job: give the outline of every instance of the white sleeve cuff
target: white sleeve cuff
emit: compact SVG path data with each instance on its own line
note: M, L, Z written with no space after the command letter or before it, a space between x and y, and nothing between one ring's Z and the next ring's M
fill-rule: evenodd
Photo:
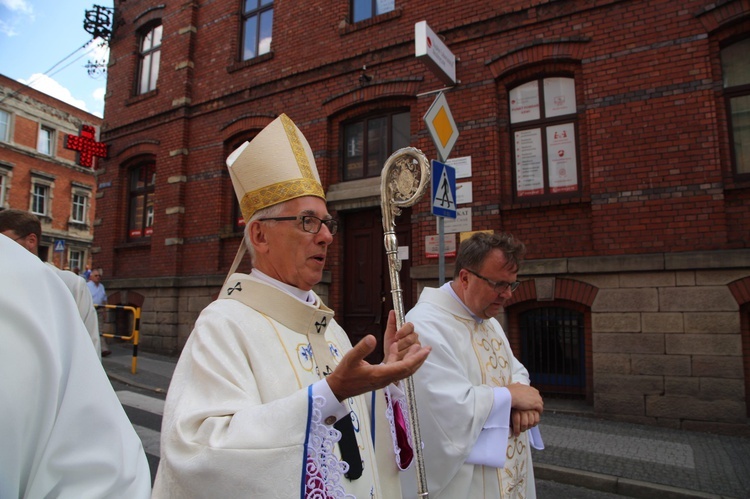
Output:
M320 407L321 415L321 422L331 427L337 421L349 413L345 405L338 401L324 378L316 382L312 386L312 396L319 397L325 401L324 405Z
M468 457L466 463L502 468L505 463L505 457L510 425L511 396L509 390L504 387L493 387L494 399L493 406L481 432Z
M528 433L529 445L535 449L539 450L543 450L545 448L539 428L537 426L532 428L527 431Z

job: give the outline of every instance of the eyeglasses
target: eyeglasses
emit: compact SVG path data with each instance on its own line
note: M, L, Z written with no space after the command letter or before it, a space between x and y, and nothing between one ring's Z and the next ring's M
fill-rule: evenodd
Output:
M304 231L313 234L318 234L323 224L327 227L331 235L336 235L338 228L338 221L335 219L323 219L309 215L301 215L297 216L277 217L271 217L259 218L258 221L295 221L300 220L302 229Z
M502 281L499 282L493 281L466 267L465 270L485 281L492 287L494 292L499 294L504 292L508 289L510 289L511 293L515 291L521 283L517 281L510 283Z

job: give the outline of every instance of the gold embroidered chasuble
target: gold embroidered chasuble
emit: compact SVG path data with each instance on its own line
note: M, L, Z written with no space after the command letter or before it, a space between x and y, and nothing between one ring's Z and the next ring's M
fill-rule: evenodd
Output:
M360 396L348 399L344 403L351 416L364 469L361 477L351 481L342 475L336 432L321 412L321 400L312 396L311 386L334 368L351 346L347 336L333 318L333 313L316 297L316 304L306 304L275 288L243 274L232 274L217 299L202 312L179 360L167 398L162 433L162 457L153 497L304 497L305 492L318 492L326 486L330 489L324 494L345 493L360 498L400 498L400 489L388 422L385 418L381 391L376 397ZM377 414L377 451L372 441L371 414ZM376 411L370 412L373 397L376 402Z
M531 455L527 433L522 433L517 439L510 432L506 448L496 450L505 453L505 466L501 468L465 463L491 411L494 399L493 387L503 387L514 382L529 383L528 372L514 357L502 328L495 318L478 323L454 297L440 289L424 288L417 305L406 315L406 321L413 322L423 344L432 346L433 350L424 365L415 373L414 378L430 498L534 498L535 492ZM403 474L404 497L412 497L407 491L414 474Z

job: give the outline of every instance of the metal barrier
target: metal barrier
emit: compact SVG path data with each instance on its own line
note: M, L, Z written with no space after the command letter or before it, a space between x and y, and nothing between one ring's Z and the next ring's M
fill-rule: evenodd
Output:
M139 331L141 308L137 307L122 305L108 305L95 305L96 310L102 308L129 311L133 313L133 326L129 336L110 333L101 333L101 336L108 338L116 338L128 341L133 341L133 354L131 366L131 373L136 375L139 335Z

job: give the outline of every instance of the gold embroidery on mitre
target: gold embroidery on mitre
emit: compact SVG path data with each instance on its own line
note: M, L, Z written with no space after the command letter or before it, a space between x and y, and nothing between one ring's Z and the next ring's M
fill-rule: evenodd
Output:
M286 180L245 193L240 203L241 212L245 220L249 220L256 211L289 200L305 196L315 196L325 200L325 194L321 185L315 174L298 133L296 127L290 118L284 114L279 117L289 142L293 154L302 177Z
M282 113L280 118L290 143L294 155L303 178L315 179L305 150L297 134L296 127L289 117Z
M313 178L298 178L270 185L244 194L241 203L241 211L245 220L249 220L253 214L259 210L279 203L285 201L304 196L314 196L326 199L322 187L318 181Z

